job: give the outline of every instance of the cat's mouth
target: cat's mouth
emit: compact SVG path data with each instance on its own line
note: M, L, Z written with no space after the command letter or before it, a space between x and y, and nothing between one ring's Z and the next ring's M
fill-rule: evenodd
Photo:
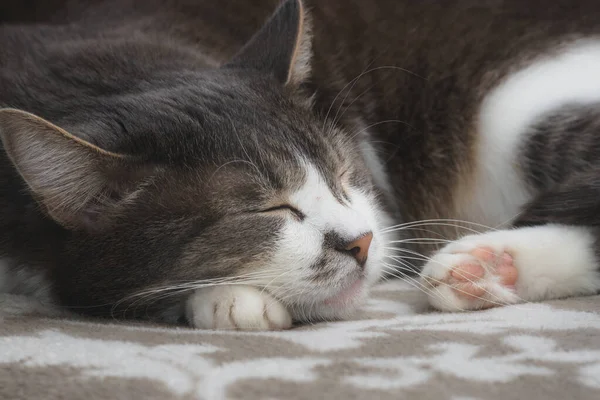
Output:
M337 294L324 300L324 304L331 306L344 306L356 299L362 293L365 286L366 282L365 278L361 277L344 288L340 290Z

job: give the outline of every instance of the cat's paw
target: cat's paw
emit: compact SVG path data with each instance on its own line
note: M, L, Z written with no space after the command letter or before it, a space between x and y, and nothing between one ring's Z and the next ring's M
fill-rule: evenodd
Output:
M290 314L283 304L264 291L250 286L236 285L216 286L197 290L188 300L186 306L186 317L191 325L200 329L238 330L278 330L287 329L292 326L292 319Z
M514 256L511 251L499 237L484 234L468 236L448 245L435 254L425 266L421 274L421 281L426 289L430 304L435 308L446 311L455 311L472 310L517 303L520 299L515 288L519 275Z

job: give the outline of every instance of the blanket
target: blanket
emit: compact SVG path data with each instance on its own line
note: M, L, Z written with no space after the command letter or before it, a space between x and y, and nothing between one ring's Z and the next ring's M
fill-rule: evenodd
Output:
M21 299L5 296L0 301L0 399L161 399L398 399L473 400L600 399L600 296L512 306L467 313L438 313L427 309L419 292L404 282L388 282L378 287L362 312L351 320L302 326L283 332L219 332L157 326L140 323L104 322L44 316L36 305L18 306Z

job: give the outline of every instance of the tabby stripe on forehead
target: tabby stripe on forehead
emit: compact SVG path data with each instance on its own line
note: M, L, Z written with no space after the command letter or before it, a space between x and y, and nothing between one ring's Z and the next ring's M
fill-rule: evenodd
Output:
M338 203L345 205L349 200L342 187L339 178L335 172L335 169L331 168L328 169L327 167L320 164L316 164L318 173L325 183Z

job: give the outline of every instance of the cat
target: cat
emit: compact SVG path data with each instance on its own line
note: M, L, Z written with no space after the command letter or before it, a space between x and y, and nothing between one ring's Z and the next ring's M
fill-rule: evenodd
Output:
M0 158L1 285L7 292L30 294L82 314L189 324L197 328L252 330L288 329L295 322L346 318L363 305L371 286L386 276L399 276L424 291L431 306L443 311L473 310L522 302L595 294L600 290L600 180L600 102L600 23L600 9L595 2L520 0L457 0L450 2L395 0L266 0L260 1L100 0L91 2L51 1L36 9L5 6L0 15Z

